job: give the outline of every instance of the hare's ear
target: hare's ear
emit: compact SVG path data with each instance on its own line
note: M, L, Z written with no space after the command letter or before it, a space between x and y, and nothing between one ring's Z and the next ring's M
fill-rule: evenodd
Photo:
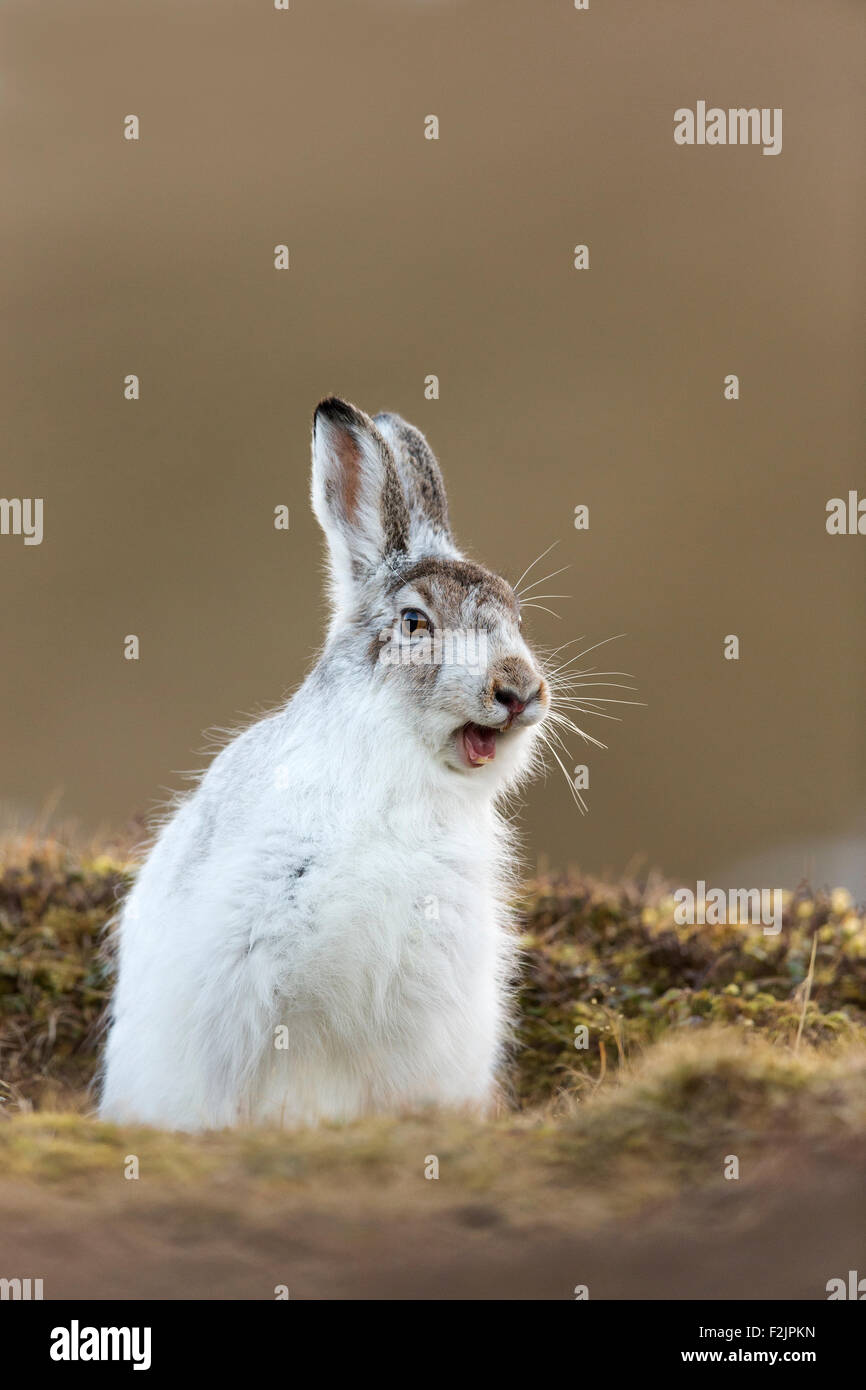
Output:
M433 451L422 433L398 415L386 412L375 415L374 422L390 447L406 494L410 513L411 550L423 553L440 553L453 556L458 554L450 529L446 491L441 471Z
M327 537L337 601L348 599L355 584L380 565L387 557L407 552L409 523L407 502L390 449L372 421L356 407L337 398L328 398L318 405L313 422L312 507Z

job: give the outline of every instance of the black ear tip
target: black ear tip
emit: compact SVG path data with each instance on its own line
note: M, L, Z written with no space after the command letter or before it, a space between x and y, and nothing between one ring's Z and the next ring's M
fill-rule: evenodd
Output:
M330 396L319 402L314 413L313 421L314 429L321 419L343 428L356 428L364 423L364 416L357 408L350 403L336 396Z

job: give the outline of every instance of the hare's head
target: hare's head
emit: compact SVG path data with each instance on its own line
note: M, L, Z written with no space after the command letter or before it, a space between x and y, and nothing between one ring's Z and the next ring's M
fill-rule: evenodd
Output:
M447 769L483 781L520 771L532 745L532 732L549 710L548 685L522 634L520 604L511 586L502 578L461 556L450 533L446 494L438 464L422 434L394 414L370 418L348 403L332 398L320 403L313 422L312 506L328 540L334 613L331 634L333 647L346 655L342 666L360 694L364 687L388 692L408 741L416 739Z

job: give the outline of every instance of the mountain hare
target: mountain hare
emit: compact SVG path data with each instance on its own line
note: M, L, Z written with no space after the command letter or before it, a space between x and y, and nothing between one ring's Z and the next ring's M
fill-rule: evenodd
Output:
M423 435L394 414L370 417L333 397L319 404L313 423L312 506L328 540L332 618L320 659L289 703L230 742L163 828L125 904L119 926L119 971L103 1070L101 1113L107 1119L189 1130L247 1123L305 1124L433 1103L486 1108L493 1099L508 1028L508 979L513 961L508 899L514 856L513 831L496 804L532 766L535 737L551 703L547 683L521 634L520 603L507 581L464 558L451 537L442 473Z

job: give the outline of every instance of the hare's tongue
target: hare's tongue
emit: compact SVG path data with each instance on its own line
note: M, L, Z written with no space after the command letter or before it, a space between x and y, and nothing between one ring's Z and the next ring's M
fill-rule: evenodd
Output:
M485 728L474 723L469 723L464 728L462 737L468 762L475 765L491 761L495 758L496 744L496 734L493 729Z

